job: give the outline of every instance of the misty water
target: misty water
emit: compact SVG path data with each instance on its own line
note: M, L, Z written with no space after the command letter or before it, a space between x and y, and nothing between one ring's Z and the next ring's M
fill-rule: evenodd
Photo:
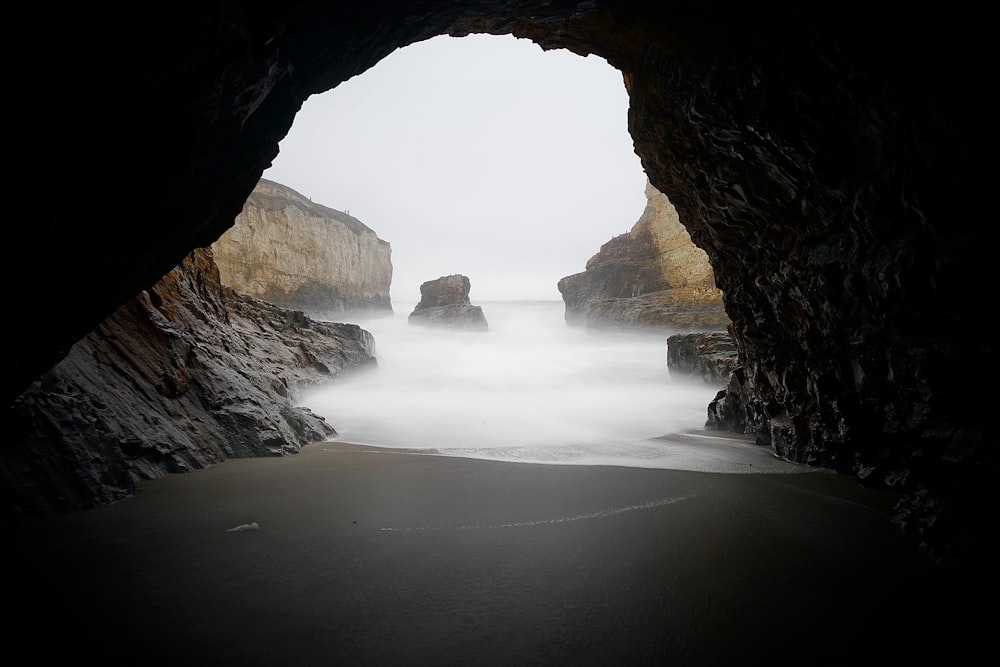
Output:
M752 444L750 440L704 430L708 405L721 387L697 379L672 377L667 368L666 332L599 331L566 324L562 301L527 301L519 302L479 302L489 323L488 331L454 330L407 323L415 303L394 303L395 314L348 319L374 334L378 367L347 373L330 384L309 390L300 401L338 430L335 441L422 453L528 463L624 466L730 472L802 472L802 468L776 459L768 449Z

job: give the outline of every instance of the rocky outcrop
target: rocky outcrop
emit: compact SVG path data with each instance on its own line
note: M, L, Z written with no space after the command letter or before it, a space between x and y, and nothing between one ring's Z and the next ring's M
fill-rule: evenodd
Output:
M737 350L734 339L728 332L704 332L698 333L673 334L667 338L667 367L671 377L700 379L706 383L722 387L727 384L732 373L739 363Z
M756 440L760 444L769 444L766 440L766 429L760 428L768 422L768 417L761 409L761 405L753 399L753 389L745 369L737 365L729 376L729 380L710 403L707 410L706 429L761 436Z
M480 331L486 331L489 327L481 306L472 305L470 298L471 282L467 276L455 274L424 282L420 287L421 298L408 318L408 323L412 324Z
M72 348L70 354L20 396L14 405L26 435L0 448L0 475L10 503L4 506L4 518L87 508L121 499L134 492L136 481L202 468L231 458L286 455L335 433L335 428L295 402L299 391L307 385L332 381L346 370L374 364L372 335L355 325L320 322L222 287L209 249L193 251L177 269L127 303Z
M212 246L222 283L238 291L285 308L302 311L313 318L335 320L347 313L366 312L391 312L390 286L392 278L391 247L373 231L348 213L317 204L289 187L261 178L232 225Z
M600 328L662 328L670 330L725 330L729 320L724 309L721 291L715 285L714 275L705 252L695 246L668 199L647 181L646 188L647 206L630 232L616 237L607 243L588 261L584 272L562 278L557 284L565 305L565 320L569 324Z

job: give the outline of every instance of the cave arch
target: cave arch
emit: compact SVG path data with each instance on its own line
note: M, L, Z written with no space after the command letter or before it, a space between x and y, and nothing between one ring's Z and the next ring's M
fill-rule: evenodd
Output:
M651 5L630 0L487 2L385 2L374 8L306 0L277 7L219 3L153 6L126 31L116 10L69 7L50 17L37 8L20 8L12 24L45 26L47 61L68 65L58 82L42 67L21 67L11 87L42 112L19 116L19 131L35 139L12 153L27 183L49 187L38 212L16 229L16 257L6 265L11 326L5 386L8 403L117 306L164 275L192 249L209 245L229 226L271 159L304 100L364 71L401 46L442 34L512 34L551 48L598 55L623 72L631 101L629 129L650 182L674 203L693 240L707 252L726 300L761 438L788 459L828 465L910 489L947 482L948 494L997 468L984 414L970 408L982 387L980 370L996 362L995 345L976 323L993 234L980 225L986 181L985 110L962 101L985 75L986 22L949 14L907 14L904 31L890 14L858 21L843 5L780 11L721 3ZM939 50L925 48L929 34L938 35Z

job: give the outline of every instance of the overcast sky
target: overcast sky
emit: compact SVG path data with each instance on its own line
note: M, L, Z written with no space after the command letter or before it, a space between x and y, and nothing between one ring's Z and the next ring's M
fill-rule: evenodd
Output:
M631 229L645 207L645 176L627 130L628 101L621 74L595 55L584 58L563 50L547 52L528 40L475 34L466 38L437 37L396 51L367 72L305 102L265 178L285 185L320 204L352 214L392 246L392 303L418 301L420 283L457 272L471 278L471 302L508 299L562 299L556 285L562 277L583 271L587 260L608 240Z

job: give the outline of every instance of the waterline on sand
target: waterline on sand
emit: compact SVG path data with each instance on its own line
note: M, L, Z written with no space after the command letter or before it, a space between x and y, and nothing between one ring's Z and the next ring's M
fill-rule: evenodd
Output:
M434 526L400 527L385 527L378 530L386 532L415 532L445 530L484 530L531 527L594 519L605 518L628 512L643 510L659 507L687 500L688 496L669 498L660 498L638 504L634 504L590 513L534 520L484 525Z

